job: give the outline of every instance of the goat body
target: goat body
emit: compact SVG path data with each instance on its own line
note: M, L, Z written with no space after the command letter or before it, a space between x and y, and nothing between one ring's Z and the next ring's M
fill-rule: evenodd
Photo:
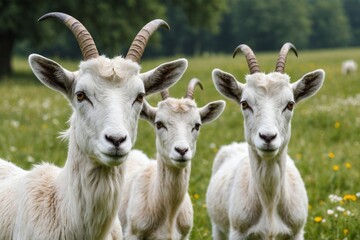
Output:
M80 65L79 70L74 72L69 71L50 59L34 54L29 57L30 66L37 78L45 85L63 94L69 101L73 109L69 129L63 136L69 140L68 155L64 168L60 168L46 163L36 166L31 170L25 171L8 162L0 160L0 239L12 239L16 240L33 239L41 240L56 239L85 239L89 240L114 239L122 239L122 229L117 215L119 208L121 187L123 180L123 172L121 164L125 161L136 139L138 119L142 108L144 95L163 90L176 82L186 69L188 62L184 59L164 64L141 75L139 63L132 61L141 57L142 51L137 51L137 55L129 59L118 57L111 59L99 55L86 30L76 19L61 13L52 13L45 16L56 16L67 23L74 22L78 24L68 24L81 32L74 34L77 38L85 59ZM80 39L80 35L85 35L86 41Z
M215 86L220 93L241 105L244 118L245 139L247 143L235 143L221 148L214 161L212 175L207 192L207 207L212 223L212 232L214 240L226 239L228 235L230 240L255 239L271 240L280 239L290 239L299 240L303 239L303 229L306 222L308 205L308 199L303 181L294 163L287 154L287 148L291 133L291 120L295 104L315 94L322 85L325 73L322 69L308 73L295 83L290 83L290 77L284 73L286 55L289 49L296 51L294 46L288 43L284 45L281 51L275 72L267 74L261 73L253 53L246 45L240 45L235 51L235 55L240 48L245 53L252 74L246 76L246 84L240 83L230 74L217 69L213 71L213 78Z
M196 140L198 135L200 124L209 122L217 118L223 110L225 105L223 101L212 102L202 108L197 108L195 102L191 99L186 98L182 99L168 98L158 104L158 108L152 108L146 102L140 115L156 127L157 160L149 160L143 153L134 150L130 153L129 158L125 165L126 172L121 200L119 215L123 230L126 239L168 239L177 240L189 238L193 222L193 211L188 189L191 167L191 161L196 151ZM192 96L193 89L190 90Z
M353 60L347 60L343 62L341 68L342 74L345 75L349 74L354 73L357 71L357 63Z

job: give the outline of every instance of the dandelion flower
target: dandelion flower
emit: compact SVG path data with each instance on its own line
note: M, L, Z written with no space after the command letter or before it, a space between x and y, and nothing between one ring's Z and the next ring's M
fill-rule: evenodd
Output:
M320 216L316 216L314 219L314 221L318 223L322 221L323 218Z
M347 162L344 164L347 169L350 169L352 167L351 163Z
M345 196L344 194L343 200L346 201L356 201L357 198L356 195L350 194L346 194Z
M194 194L193 197L194 195L194 199L199 199L200 198L199 194Z
M329 152L328 155L329 158L331 159L335 158L335 154L333 152Z
M334 125L334 126L336 129L340 128L340 122L338 121L336 121Z
M340 168L340 166L338 165L333 165L332 167L333 171L338 171Z
M345 234L346 236L349 232L349 230L347 229L343 229L344 236Z

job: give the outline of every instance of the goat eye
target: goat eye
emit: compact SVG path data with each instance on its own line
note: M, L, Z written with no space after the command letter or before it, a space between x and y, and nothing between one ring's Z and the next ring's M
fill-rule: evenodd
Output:
M134 102L136 102L143 103L144 97L145 94L143 93L142 93L138 94L138 95Z
M291 101L287 104L286 108L287 110L292 111L294 107L295 103Z
M80 103L81 102L86 99L86 96L84 92L82 91L80 91L76 93L77 99Z
M201 124L200 123L196 123L193 129L191 130L194 131L194 130L199 131L199 130L201 126Z
M248 107L249 109L249 106L247 102L246 101L242 101L241 104L243 110L247 109Z
M162 122L158 121L159 122L155 122L155 125L157 129L165 128L164 124Z

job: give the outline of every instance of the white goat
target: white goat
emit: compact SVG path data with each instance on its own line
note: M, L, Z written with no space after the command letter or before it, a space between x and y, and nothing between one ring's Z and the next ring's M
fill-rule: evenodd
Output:
M267 74L261 73L254 54L248 46L242 44L234 51L234 57L241 49L245 54L252 75L246 75L246 84L240 83L230 74L217 69L213 71L213 82L220 93L241 105L244 118L245 138L247 143L235 143L221 148L214 161L211 180L207 192L207 206L212 224L213 240L226 239L229 234L229 239L264 239L268 240L277 239L303 239L303 230L307 217L308 201L304 184L299 173L292 160L287 154L287 147L290 139L291 121L295 104L315 94L322 85L325 74L323 70L318 70L308 73L295 83L290 83L290 78L284 71L286 56L290 48L297 55L295 47L287 42L281 49L275 72Z
M8 169L11 173L1 178L0 186L0 239L13 239L17 240L32 239L42 240L57 239L94 239L122 239L121 225L117 216L120 200L120 189L123 181L122 164L126 159L136 139L138 119L142 108L144 95L163 90L177 81L186 69L188 63L185 59L164 64L151 71L140 74L139 62L149 37L160 26L166 24L163 20L155 20L147 24L137 35L125 59L121 57L110 59L100 56L90 35L82 24L71 16L61 13L51 13L43 16L40 20L51 17L57 18L67 25L76 37L84 57L85 61L80 63L79 71L70 72L51 60L35 54L30 55L29 62L33 72L43 84L64 94L73 108L69 129L66 135L69 141L68 155L64 168L59 168L49 164L41 164L28 171L23 170L5 161L0 160L0 173L5 175ZM135 43L139 40L144 41L141 48Z
M156 141L157 157L156 161L150 160L140 151L132 151L129 155L129 160L125 165L124 185L121 200L119 215L125 239L154 239L159 240L164 239L188 239L193 223L193 211L190 197L187 192L190 178L191 162L196 150L196 142L201 125L215 120L222 112L225 106L225 101L212 102L201 108L197 108L196 104L192 97L194 88L199 83L197 79L193 79L189 84L186 97L181 99L170 98L167 92L162 92L163 101L159 102L158 107L154 108L145 103L140 116L150 122L156 128Z
M357 71L357 63L353 60L347 60L343 62L341 68L342 74L345 75L349 74L354 73Z

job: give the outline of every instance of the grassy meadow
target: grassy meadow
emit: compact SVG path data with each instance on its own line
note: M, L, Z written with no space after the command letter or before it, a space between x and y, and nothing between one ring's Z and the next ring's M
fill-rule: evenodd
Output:
M360 72L347 76L342 76L340 67L343 60L352 59L360 63L360 49L352 49L313 51L303 51L299 50L299 59L290 52L285 70L295 81L308 72L321 68L326 72L325 84L317 95L296 106L292 124L292 136L289 146L289 152L300 171L305 182L309 199L309 213L306 229L305 239L349 239L360 239L360 114ZM62 166L66 158L67 144L58 139L59 133L67 128L67 121L72 110L63 96L41 85L30 70L26 59L14 58L15 76L0 80L0 157L9 160L26 169L30 169L34 163L49 162ZM213 158L221 145L244 140L242 115L239 106L226 99L227 105L222 116L214 122L202 127L197 146L197 152L192 164L190 191L194 208L194 225L191 239L211 239L211 226L206 210L205 195L210 176ZM242 82L248 70L244 56L240 54L233 60L230 53L226 55L212 55L189 58L189 66L183 78L169 91L174 98L183 96L189 80L193 77L199 78L204 86L204 90L197 89L194 95L200 107L210 101L224 99L215 89L211 79L211 72L215 67L230 72ZM151 125L140 119L136 147L154 158L155 151L155 135ZM261 70L267 72L273 72L278 52L256 54ZM143 61L143 71L149 70L165 61L173 60L174 58ZM55 59L69 70L76 70L78 62ZM154 106L160 99L159 94L147 98Z

